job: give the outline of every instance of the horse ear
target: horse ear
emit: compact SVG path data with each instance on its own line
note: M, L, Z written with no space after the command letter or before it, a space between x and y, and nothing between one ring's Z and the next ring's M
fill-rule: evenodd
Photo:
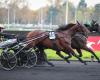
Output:
M95 20L95 23L97 23L97 20Z
M92 20L92 23L96 23L97 21L96 20Z
M80 25L79 21L77 21L77 24Z

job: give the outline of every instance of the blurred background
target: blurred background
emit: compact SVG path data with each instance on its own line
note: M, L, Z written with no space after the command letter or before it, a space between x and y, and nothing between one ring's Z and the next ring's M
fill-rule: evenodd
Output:
M45 29L47 30L52 29L56 29L58 26L59 25L70 23L75 23L76 21L77 20L81 22L82 23L91 23L92 20L96 20L99 24L100 22L100 0L0 0L0 24L4 24L4 25L6 28L6 30L23 30L30 31L34 29Z

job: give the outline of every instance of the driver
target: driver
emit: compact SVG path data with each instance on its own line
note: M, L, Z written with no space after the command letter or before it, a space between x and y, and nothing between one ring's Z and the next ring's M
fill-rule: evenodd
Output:
M4 41L4 39L9 39L16 38L16 35L14 34L4 33L4 29L5 29L4 25L0 24L0 41Z

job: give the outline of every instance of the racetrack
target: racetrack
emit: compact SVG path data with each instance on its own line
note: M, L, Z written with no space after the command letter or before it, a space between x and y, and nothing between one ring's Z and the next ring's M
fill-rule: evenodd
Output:
M0 80L100 80L100 63L94 62L88 62L88 65L83 65L82 63L78 62L72 62L69 64L63 61L53 61L53 64L55 64L55 67L51 67L47 65L35 67L29 69L21 67L17 67L14 69L10 71L6 71L0 68Z

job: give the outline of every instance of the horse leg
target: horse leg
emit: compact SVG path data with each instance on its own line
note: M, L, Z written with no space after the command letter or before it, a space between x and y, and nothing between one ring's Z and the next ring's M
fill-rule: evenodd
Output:
M43 52L45 58L44 58L46 63L51 66L54 67L54 64L48 61L47 58L47 54L46 56L45 52Z
M72 56L69 50L62 50L66 53L65 54L69 55L68 56L64 58L68 59L72 57Z
M68 61L68 56L67 58L63 56L60 52L61 51L56 51L56 53L59 57L63 58L66 62L70 63L69 59Z
M93 56L97 59L98 63L100 63L100 59L98 58L94 52L94 51L87 47L83 48L83 49L89 52L93 55L95 55Z
M76 49L76 51L80 54L77 56L82 57L82 53L81 49Z
M85 61L84 61L78 56L74 53L72 51L72 55L76 57L78 60L86 65L87 65Z
M44 63L45 62L44 57L41 51L37 48L35 51L37 56L37 65L40 65Z
M47 58L47 56L44 51L44 49L40 49L42 50L38 49L41 51L39 52L43 54L44 60L47 64L53 67L54 67L53 63L49 62Z
M85 64L86 66L86 62L81 59L81 58L76 55L72 48L67 46L66 49L74 56L81 62Z
M60 51L57 45L56 44L55 40L52 40L53 48L55 51L56 49L56 54L63 59L69 63L70 63L70 61L60 53Z

